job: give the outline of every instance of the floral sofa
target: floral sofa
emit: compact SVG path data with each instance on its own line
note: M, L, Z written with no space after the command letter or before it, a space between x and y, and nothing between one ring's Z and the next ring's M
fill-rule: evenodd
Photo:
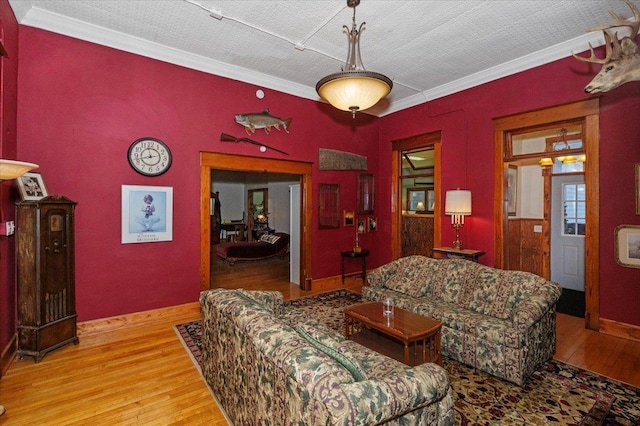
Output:
M397 259L368 273L368 286L363 287L363 300L382 300L390 296L396 306L440 320L442 324L441 346L443 355L517 384L521 386L533 372L553 356L556 346L556 324L555 307L562 290L559 285L528 272L500 270L462 259L435 259L418 255Z
M454 420L452 391L446 372L438 365L429 363L414 367L409 367L349 340L320 322L284 305L281 293L215 289L202 292L200 298L203 321L203 374L218 402L234 426L275 425L452 425Z

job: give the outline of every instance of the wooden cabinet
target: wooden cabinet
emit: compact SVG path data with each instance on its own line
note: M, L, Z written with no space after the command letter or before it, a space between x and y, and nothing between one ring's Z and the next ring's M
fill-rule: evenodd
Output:
M49 352L70 343L78 344L76 322L75 293L74 236L74 211L76 203L63 196L49 196L37 201L18 202L17 229L18 328L18 357L31 356L38 362Z

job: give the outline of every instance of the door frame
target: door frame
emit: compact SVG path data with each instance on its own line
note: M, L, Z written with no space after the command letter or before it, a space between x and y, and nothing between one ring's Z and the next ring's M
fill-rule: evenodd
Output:
M508 132L516 130L575 119L582 120L584 128L584 146L587 160L584 169L587 201L586 207L585 256L585 328L598 331L600 326L599 293L599 171L599 98L584 100L502 117L494 118L494 220L495 241L494 250L495 267L504 269L507 265L508 254L506 246L508 242L507 223L508 218L506 193L507 189L506 178L508 164L505 160L505 142ZM545 207L545 216L549 210ZM545 217L548 224L549 217Z
M441 216L442 206L440 202L442 185L441 178L441 143L442 131L435 131L428 133L409 137L392 141L391 170L391 254L392 260L397 259L402 255L401 236L402 210L401 175L402 151L425 147L434 146L434 196L438 207L434 212L434 247L439 247L441 239Z
M301 268L300 275L301 279L300 290L311 290L312 279L311 268L312 190L312 163L306 162L286 160L280 160L257 157L209 152L200 152L200 273L200 290L204 291L210 288L211 260L211 236L210 213L211 169L220 170L291 174L300 176L301 194L301 241L300 248Z

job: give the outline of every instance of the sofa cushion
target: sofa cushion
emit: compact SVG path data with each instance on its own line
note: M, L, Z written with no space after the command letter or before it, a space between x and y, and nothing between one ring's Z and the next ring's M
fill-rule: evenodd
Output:
M346 345L343 345L328 335L318 333L316 329L305 324L299 324L294 326L295 331L314 347L336 361L346 369L353 377L354 381L360 381L367 380L367 376L362 367L353 354L347 349Z
M419 255L413 255L398 259L396 272L388 278L384 286L395 291L415 297L429 296L431 292L431 287L436 281L440 264L438 260Z

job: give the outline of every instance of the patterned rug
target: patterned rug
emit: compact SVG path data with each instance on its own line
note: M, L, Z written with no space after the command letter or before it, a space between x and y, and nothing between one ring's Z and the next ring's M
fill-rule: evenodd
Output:
M640 426L640 389L554 360L548 362L535 372L525 386L520 387L471 368L452 360L444 358L444 367L447 371L454 391L456 418L456 425L464 426L487 425L608 425ZM361 302L360 294L345 290L339 290L293 300L285 303L324 321L335 330L344 333L343 309L347 306ZM201 320L174 326L198 369L201 358Z

